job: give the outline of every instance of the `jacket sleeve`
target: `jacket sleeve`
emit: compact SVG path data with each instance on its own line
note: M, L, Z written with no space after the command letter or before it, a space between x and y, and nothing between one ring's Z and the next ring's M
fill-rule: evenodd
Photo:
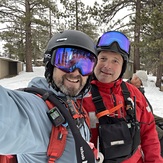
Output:
M46 112L48 109L46 105L42 99L32 94L20 91L6 89L0 86L0 153L3 154L13 154L38 152L42 151L41 152L45 151L46 152L52 125L50 121L47 117Z
M139 110L142 113L138 114L140 115L139 119L140 118L141 138L141 145L144 156L144 162L147 163L163 163L163 160L160 154L161 153L159 140L158 138L158 134L157 134L155 122L153 114L149 108L145 99L143 95L140 94L137 96L138 100L137 106Z

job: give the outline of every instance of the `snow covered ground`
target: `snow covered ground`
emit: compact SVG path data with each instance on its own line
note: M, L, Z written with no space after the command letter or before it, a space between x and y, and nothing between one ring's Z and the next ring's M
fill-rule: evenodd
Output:
M22 72L18 75L14 77L1 79L0 81L0 85L1 85L7 88L12 89L22 88L27 86L29 81L33 78L35 77L42 76L43 78L45 69L44 67L34 67L34 72ZM146 96L150 102L153 107L154 112L155 114L160 116L163 117L163 92L159 91L159 87L158 89L155 85L156 77L151 75L148 75L148 87L145 87L145 92Z
M163 117L163 92L158 90L160 89L159 88L155 86L156 78L155 76L148 75L148 87L145 87L145 94L152 106L155 114L160 116Z

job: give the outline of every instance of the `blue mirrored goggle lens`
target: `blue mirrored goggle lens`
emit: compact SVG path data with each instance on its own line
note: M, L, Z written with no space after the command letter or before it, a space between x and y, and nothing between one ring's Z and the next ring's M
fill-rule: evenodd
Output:
M104 46L110 46L113 42L117 42L122 50L126 52L127 53L129 53L130 46L130 42L126 36L122 33L117 31L111 31L104 33L101 37L98 43L97 47Z
M59 48L55 50L53 55L55 55L54 58L54 60L52 62L53 66L54 66L60 69L65 72L72 72L76 69L80 70L79 71L83 76L88 75L92 73L96 62L96 58L95 58L94 54L91 53L87 51L81 49L75 48Z

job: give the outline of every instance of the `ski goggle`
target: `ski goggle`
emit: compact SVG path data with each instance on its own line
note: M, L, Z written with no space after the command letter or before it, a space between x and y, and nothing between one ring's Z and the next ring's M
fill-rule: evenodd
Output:
M104 33L99 40L98 45L97 43L97 47L108 47L114 43L115 42L117 42L119 46L122 50L128 54L129 54L130 46L130 42L128 38L122 33L117 31L110 31L105 33Z
M54 51L52 55L53 56L51 60L51 64L54 66L67 73L73 72L76 69L78 69L81 74L81 75L86 76L92 73L96 62L96 58L94 54L89 52L89 51L84 50L79 48L67 47L65 48L58 48L55 50Z

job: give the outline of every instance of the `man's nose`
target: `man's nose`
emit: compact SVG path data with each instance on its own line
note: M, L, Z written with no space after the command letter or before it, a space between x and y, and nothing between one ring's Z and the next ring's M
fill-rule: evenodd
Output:
M73 73L75 75L79 75L80 74L81 76L79 69L76 69L72 72L70 73Z
M105 62L104 67L108 69L109 69L113 66L110 64L113 64L109 61L106 61L108 62Z

